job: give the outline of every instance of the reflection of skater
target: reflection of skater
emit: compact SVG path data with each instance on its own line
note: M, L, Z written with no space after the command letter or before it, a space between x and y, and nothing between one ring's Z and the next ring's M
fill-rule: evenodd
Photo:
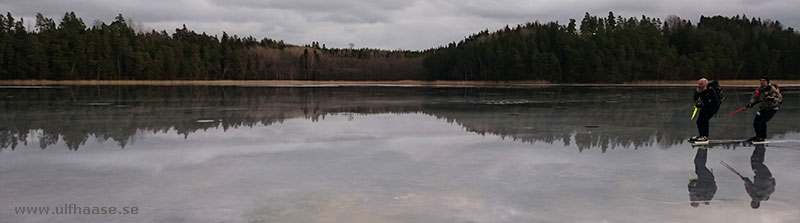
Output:
M696 179L690 179L688 186L690 196L691 206L698 207L700 202L702 202L708 206L709 202L715 195L717 188L713 173L706 166L708 148L698 148L694 161L695 169Z
M752 182L749 178L744 178L746 191L752 199L751 203L751 207L755 209L759 208L761 201L769 200L770 196L775 190L776 182L769 169L764 163L765 152L766 150L764 145L755 145L755 149L751 157L751 166L755 175Z
M740 177L744 182L746 191L752 199L750 204L753 209L756 209L760 207L760 201L769 200L770 196L775 190L776 182L770 171L766 165L764 165L764 158L766 149L764 145L755 145L755 148L751 157L751 166L755 175L752 181L748 178L743 176L722 160L721 163L722 164Z

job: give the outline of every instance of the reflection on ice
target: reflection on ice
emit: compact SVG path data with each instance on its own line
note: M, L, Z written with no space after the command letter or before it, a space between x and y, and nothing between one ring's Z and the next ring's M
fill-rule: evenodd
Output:
M350 88L124 87L120 89L74 88L79 96L126 106L77 106L58 89L0 90L0 96L15 96L0 107L0 179L0 197L10 206L37 206L61 204L139 206L142 214L134 216L30 216L13 214L11 209L0 209L0 222L600 222L640 222L644 219L656 222L795 222L800 216L800 175L794 174L800 159L800 136L797 132L798 101L789 100L770 124L771 139L782 142L761 149L750 146L694 148L685 141L694 131L694 124L688 120L690 92L684 89L570 88L502 89L466 88ZM712 119L712 132L732 139L751 135L752 117L743 115L732 120ZM743 179L719 164L722 159L751 181L750 190ZM757 189L776 181L766 197ZM758 197L758 211L751 208L752 193ZM632 103L652 99L644 106ZM527 102L494 104L474 102ZM762 167L768 167L772 182Z
M70 149L78 149L90 137L113 140L124 146L135 133L141 131L155 133L173 129L185 135L201 130L218 127L224 129L276 124L292 118L323 119L327 115L339 113L368 114L388 113L401 114L426 114L462 126L465 130L482 135L491 134L523 142L561 142L565 145L578 144L580 150L599 148L603 150L619 147L638 147L656 144L664 148L685 143L684 139L693 133L684 116L692 110L685 106L688 93L681 89L579 88L536 88L528 89L478 88L378 88L366 87L344 88L315 88L157 87L85 88L77 87L64 89L9 89L0 91L0 95L15 96L5 101L0 122L9 127L0 131L0 149L12 149L28 140L27 133L37 129L44 130L39 141L43 149L53 144L52 139L63 140ZM741 115L732 120L712 119L712 133L724 133L724 138L745 138L751 135L750 117ZM774 136L794 131L798 123L787 114L797 111L798 107L791 97L774 122L770 122L770 133ZM89 105L105 105L116 104L124 106L75 106L74 101L108 101L87 103ZM747 100L731 97L730 103ZM221 125L208 125L217 122Z

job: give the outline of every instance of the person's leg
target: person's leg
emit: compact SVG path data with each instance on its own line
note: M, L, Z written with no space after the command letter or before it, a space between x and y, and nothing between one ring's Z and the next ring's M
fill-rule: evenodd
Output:
M699 116L696 122L698 131L698 137L707 136L708 134L709 123L708 120L704 119L702 115Z
M714 179L713 173L706 167L707 157L707 153L708 149L704 148L698 148L697 151L694 161L695 167L695 174L697 175L698 179L707 180L713 181Z
M698 118L696 124L697 122L698 132L699 136L704 137L708 137L709 135L709 121L714 115L714 111L701 110Z
M756 133L756 137L761 138L766 138L767 136L767 125L766 123L774 116L777 111L775 110L762 110L757 113L757 114L754 120L754 125L753 123Z
M695 169L696 167L696 173L698 168L707 166L706 165L707 159L707 150L709 149L703 148L698 148L694 159Z
M760 138L763 136L761 135L766 135L766 129L765 131L766 126L766 122L764 121L763 117L760 112L758 112L755 117L753 123L753 125L755 133L755 138Z
M772 177L771 173L767 166L764 164L765 156L765 152L766 150L764 145L759 145L755 147L755 148L751 157L751 167L757 178L758 177Z
M765 110L761 112L762 117L763 115L762 135L759 137L765 139L767 136L767 122L768 122L773 118L777 111L778 110Z

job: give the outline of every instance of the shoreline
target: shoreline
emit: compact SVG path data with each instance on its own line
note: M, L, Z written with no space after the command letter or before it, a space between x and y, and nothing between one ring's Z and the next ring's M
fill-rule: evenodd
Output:
M556 84L545 81L435 81L410 80L390 81L312 81L290 80L0 80L0 86L126 86L243 86L288 87L316 87L362 86L419 87L537 87L560 86L575 86L598 87L606 86L633 87L689 87L697 85L695 80L683 81L637 81L618 84ZM754 87L758 86L758 80L720 80L721 86L726 87ZM781 87L800 87L800 80L772 80Z

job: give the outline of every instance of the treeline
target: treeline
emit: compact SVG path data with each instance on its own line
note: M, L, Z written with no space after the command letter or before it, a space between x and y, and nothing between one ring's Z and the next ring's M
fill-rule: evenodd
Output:
M492 33L486 30L471 36L462 41L426 51L425 65L434 79L461 80L545 80L555 82L595 82L614 83L638 80L679 80L694 79L701 75L719 79L750 79L766 75L779 79L800 79L800 36L793 28L784 28L779 22L739 16L729 18L720 16L704 17L695 25L690 21L671 16L662 21L644 16L640 18L615 17L612 11L606 17L597 17L586 13L579 26L574 18L565 26L556 22L544 23L534 22L512 28L507 27Z
M518 142L576 145L578 150L599 149L604 152L608 149L654 147L669 148L685 142L687 136L696 132L688 118L690 111L685 107L691 88L592 88L570 87L522 88L422 88L388 87L291 88L260 88L225 86L78 86L61 88L0 88L0 146L0 151L37 143L42 150L60 143L69 149L76 150L88 143L109 141L117 143L121 148L147 135L178 134L191 139L196 132L215 131L220 134L230 129L273 125L300 118L318 121L334 115L409 114L430 116L458 126L464 131L482 135L495 135ZM754 111L724 120L717 120L711 127L711 133L723 133L726 137L743 138L752 134L751 124ZM790 115L777 115L769 125L771 137L796 132L800 120ZM727 100L722 109L727 112L749 100L749 89L730 89ZM800 97L787 97L782 110L792 112L799 109ZM630 103L647 102L647 106L624 106Z
M165 31L137 31L121 14L109 25L97 20L90 28L72 12L65 14L58 24L52 19L37 13L34 29L25 28L23 19L16 20L10 13L0 16L0 79L51 79L60 80L73 79L96 80L149 80L172 79L205 80L232 79L240 80L253 79L279 80L283 79L304 80L343 80L366 79L375 80L422 79L423 69L419 52L401 51L388 51L372 49L329 49L316 43L304 46L292 45L266 38L260 40L250 37L229 36L226 32L220 37L192 31L183 26L170 35Z
M221 37L195 32L183 26L170 35L165 31L141 31L119 14L110 25L96 20L90 27L70 11L58 23L37 13L35 27L25 27L22 19L17 20L9 13L0 16L0 79L109 80L431 80L544 80L559 83L587 82L600 83L614 83L638 80L688 80L703 75L718 79L750 79L766 75L776 79L800 79L800 36L793 28L784 28L779 22L739 16L731 17L702 17L697 24L674 16L665 19L616 17L611 11L607 17L596 17L587 13L579 23L573 19L567 24L533 22L492 32L485 30L456 43L423 51L364 49L330 49L316 42L303 46L293 45L267 38L240 37L223 33Z

